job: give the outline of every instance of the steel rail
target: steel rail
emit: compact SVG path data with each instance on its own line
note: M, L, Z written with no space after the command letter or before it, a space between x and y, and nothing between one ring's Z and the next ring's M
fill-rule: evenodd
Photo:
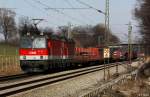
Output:
M65 80L76 77L86 74L94 72L101 70L105 69L104 68L104 65L99 65L101 66L96 66L84 68L78 70L74 70L70 72L60 74L48 75L36 78L26 80L18 82L16 82L8 84L1 86L0 87L0 97L3 97L15 94L29 90L40 87L46 85L52 84L57 82ZM114 63L108 64L106 68L114 67L117 65L115 64L122 65L120 64L125 64L128 62L116 62L118 63Z
M17 74L8 76L1 76L0 78L0 82L8 81L9 80L20 79L25 77L29 77L34 74L30 74L22 73L21 74Z

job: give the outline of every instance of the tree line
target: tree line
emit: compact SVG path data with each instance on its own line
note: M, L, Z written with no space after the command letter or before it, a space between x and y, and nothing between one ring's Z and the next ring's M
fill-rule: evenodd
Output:
M143 43L145 48L146 54L150 55L150 0L137 0L137 5L135 9L135 13L134 14L136 18L139 23L140 31L139 31L142 36L142 45Z
M16 14L14 14L16 13L11 10L4 8L0 8L0 32L4 37L5 42L8 42L13 40L17 38L17 29L15 19L14 19Z
M76 46L89 47L89 46L92 47L98 46L105 43L105 35L106 31L109 35L109 38L110 44L117 43L115 44L119 43L119 38L116 36L112 34L111 30L108 31L106 30L104 25L102 24L98 24L94 26L90 25L82 26L75 26L70 29L70 27L68 26L59 26L57 31L50 27L41 28L37 28L29 18L25 17L20 17L19 20L18 24L16 24L15 19L16 14L12 10L8 9L1 8L0 11L0 32L4 37L4 42L7 43L14 43L19 44L20 35L21 37L29 32L33 34L38 34L42 32L51 35L56 34L63 37L67 37L68 35L68 30L71 35L72 39L76 42Z

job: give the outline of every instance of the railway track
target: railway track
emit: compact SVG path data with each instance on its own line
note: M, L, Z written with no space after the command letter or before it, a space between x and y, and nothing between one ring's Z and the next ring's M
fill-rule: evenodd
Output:
M68 79L76 77L82 75L90 73L104 69L104 65L99 65L101 66L96 66L84 68L77 70L73 70L60 73L53 74L49 75L45 75L38 77L36 77L34 78L21 81L18 81L11 83L4 84L0 86L0 97L3 97L11 95L22 92L36 88L38 88L38 87L54 83ZM118 62L116 63L112 63L106 66L106 68L108 68L116 66L116 64L121 65L121 64L125 64L127 62Z
M11 80L19 79L26 78L32 76L32 74L28 74L22 73L23 74L19 74L8 76L4 76L0 77L0 82L3 82Z

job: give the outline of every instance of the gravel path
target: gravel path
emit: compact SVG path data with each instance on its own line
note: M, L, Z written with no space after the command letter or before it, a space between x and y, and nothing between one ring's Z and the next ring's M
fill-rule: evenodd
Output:
M69 79L64 81L58 82L57 83L45 86L32 90L27 91L23 93L18 94L10 96L11 97L73 97L69 95L76 94L78 94L78 91L82 91L83 90L91 87L99 82L103 79L103 73L104 71L102 70L100 71L96 71L98 72L91 73L77 77ZM116 67L113 67L110 69L110 73L111 75L115 73L116 71ZM119 66L119 73L123 72L127 69L125 69L124 66Z

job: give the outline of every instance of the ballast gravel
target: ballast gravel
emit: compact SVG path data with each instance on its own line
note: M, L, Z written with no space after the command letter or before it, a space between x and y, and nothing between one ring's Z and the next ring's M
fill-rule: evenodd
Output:
M73 78L59 82L56 82L56 83L44 86L31 90L25 91L27 92L19 93L14 95L8 96L11 97L79 97L78 92L84 91L84 89L86 89L90 88L95 85L102 81L103 80L103 76L104 72L105 71L102 70L98 71L91 73L83 75ZM126 67L125 69L123 65L121 66L119 66L119 71L117 72L121 73L126 71ZM115 72L116 74L116 67L112 67L111 69L110 67L110 73L112 76ZM106 70L106 75L107 73L107 68Z

